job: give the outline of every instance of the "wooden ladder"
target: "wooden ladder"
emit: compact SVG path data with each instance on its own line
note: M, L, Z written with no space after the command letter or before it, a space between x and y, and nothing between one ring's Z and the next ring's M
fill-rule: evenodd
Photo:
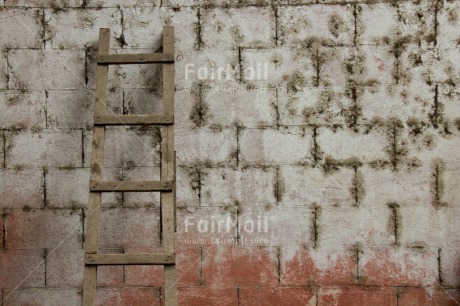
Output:
M95 110L91 160L91 172L86 245L84 263L83 299L82 304L86 306L95 305L97 270L98 265L164 265L165 288L164 297L166 306L177 306L177 296L175 260L175 192L176 184L174 140L174 37L174 28L166 25L163 30L163 53L141 54L109 54L110 38L110 29L101 28L99 34L99 49L97 57ZM138 192L156 191L160 192L162 241L163 247L163 253L104 254L98 253L99 228L101 204L101 192L125 192ZM137 125L157 125L161 126L162 139L161 144L161 176L160 181L102 181L105 129L108 125L112 126ZM108 65L115 64L162 64L163 82L163 115L106 115L108 70Z

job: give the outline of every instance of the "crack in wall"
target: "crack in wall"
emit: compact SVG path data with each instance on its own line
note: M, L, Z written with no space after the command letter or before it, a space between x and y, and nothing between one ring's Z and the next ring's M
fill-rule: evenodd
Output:
M442 200L444 192L444 185L443 174L445 167L444 163L440 160L436 160L438 161L435 161L434 166L432 177L433 183L432 181L433 202L433 206L437 208L445 206L447 206L447 203L443 202Z
M364 179L362 174L359 170L357 165L353 166L354 174L352 181L352 184L351 191L354 201L353 205L351 205L358 208L360 204L365 195L366 192L364 186Z
M441 248L438 248L437 260L438 268L438 281L440 285L443 285L444 281L443 273L442 271L442 267L441 250L442 252Z
M82 235L81 239L82 243L81 246L84 250L85 246L85 238L86 240L85 231L85 225L84 227L86 215L85 214L85 209L83 208L81 208L80 220L81 220Z
M281 285L281 249L280 247L276 247L277 266L277 280L279 285Z
M438 84L435 85L434 99L432 108L432 112L430 112L429 117L430 121L436 130L439 126L442 120L442 113L440 112L444 109L442 109L442 105L439 101L439 93Z
M2 249L5 250L6 248L6 235L7 217L8 213L6 208L3 208L2 216Z
M393 202L388 204L388 208L389 207L391 211L390 220L390 230L392 233L394 237L394 245L400 246L400 235L402 224L401 216L399 212L399 210L400 206L396 203Z
M196 50L200 50L202 49L204 45L202 35L202 24L201 18L202 18L201 14L201 10L199 7L197 10L197 20L195 30L196 37L195 48Z
M46 167L44 167L43 170L43 187L42 185L43 191L43 206L44 208L48 207L47 198L47 188L46 179L48 171Z
M128 45L126 42L124 34L125 29L124 20L124 15L123 10L120 9L120 19L121 31L121 35L115 39L119 44L122 49L123 49Z
M6 164L7 148L7 143L5 131L2 131L3 149L2 147L3 153L3 168L6 168Z
M313 247L315 250L318 246L319 234L319 227L318 220L320 212L320 208L316 203L312 205L311 210L312 214L311 219L311 240Z
M5 52L6 68L6 89L9 90L10 88L10 69L11 69L9 61L9 48L5 48Z

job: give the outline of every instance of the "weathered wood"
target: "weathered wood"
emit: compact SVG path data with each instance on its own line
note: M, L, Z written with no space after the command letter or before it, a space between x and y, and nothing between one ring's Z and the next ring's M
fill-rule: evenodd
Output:
M94 124L97 125L172 125L174 122L174 116L154 115L96 115L94 119Z
M158 191L172 191L173 185L173 180L163 180L161 181L105 181L91 182L90 187L91 191L106 192L135 192Z
M121 54L99 55L96 58L96 60L99 65L120 64L158 64L162 63L165 64L174 62L174 54L170 53L150 53L148 54Z
M85 264L88 265L175 265L175 255L159 254L147 253L145 254L85 254Z
M170 193L161 193L162 228L163 248L165 253L175 253L175 197L174 192ZM171 180L175 181L175 169L174 132L174 126L162 127L162 135L161 152L162 156L161 163L161 180ZM174 64L163 65L163 113L167 116L174 115L174 100L175 88L174 75L175 71ZM165 306L177 306L176 266L165 266ZM163 43L163 52L170 53L174 54L174 27L164 26Z
M97 253L98 245L100 214L101 194L90 192L88 208L88 231L85 243L85 253L90 254ZM91 162L91 180L100 180L102 176L105 131L103 127L93 127L93 136ZM104 114L106 110L107 92L108 66L97 66L96 73L96 85L95 114ZM85 306L90 306L94 305L96 289L97 273L97 266L92 267L85 267L84 272L83 294L82 303ZM110 46L110 29L100 29L99 36L99 54L108 54Z
M163 54L136 54L108 55L110 33L108 29L101 29L99 39L99 53L97 57L95 117L95 126L93 130L93 149L91 157L91 173L88 227L86 246L83 293L83 305L88 306L94 305L97 273L97 265L157 264L165 266L165 306L177 306L177 294L175 256L175 236L176 226L175 222L176 182L174 140L174 95L175 91L174 78L174 32L173 27L165 26L163 37ZM163 244L164 254L97 254L98 246L101 192L112 192L115 191L161 191L161 215ZM104 148L105 125L162 125L161 162L161 181L101 181L103 164ZM163 63L163 115L106 115L108 68L108 64L147 64L150 63Z
M97 267L95 266L86 266L84 267L83 290L83 294L82 305L85 306L89 306L94 305L96 291L97 281Z

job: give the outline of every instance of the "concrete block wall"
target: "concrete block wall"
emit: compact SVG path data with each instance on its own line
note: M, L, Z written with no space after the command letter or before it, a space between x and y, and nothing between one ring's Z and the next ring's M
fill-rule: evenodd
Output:
M81 301L95 81L95 58L99 27L109 27L112 33L111 53L155 52L161 47L162 25L176 26L176 136L178 192L177 197L177 262L179 305L418 305L458 305L460 301L460 194L457 187L460 176L460 54L459 47L460 1L452 0L213 0L39 0L0 0L0 212L0 305L79 305ZM161 251L159 196L153 193L103 194L100 249L112 253ZM156 128L107 128L104 179L115 180L158 179L160 131ZM97 305L163 305L163 268L147 266L109 266L98 269ZM155 65L110 67L108 112L122 114L161 113L161 70ZM196 71L205 66L208 70L229 65L222 78L202 77ZM251 78L246 72L259 64L266 69L261 78Z

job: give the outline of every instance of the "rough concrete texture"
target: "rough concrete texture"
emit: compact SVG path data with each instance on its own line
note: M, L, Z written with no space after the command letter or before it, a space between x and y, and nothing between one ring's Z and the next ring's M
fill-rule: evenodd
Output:
M82 297L83 261L86 229L95 81L95 60L99 27L111 28L111 53L161 52L162 25L175 25L176 79L175 143L177 152L177 281L180 305L294 305L450 306L460 304L460 194L458 186L460 175L460 0L245 0L0 0L0 305L80 305ZM162 244L159 195L154 193L104 193L102 200L100 251L107 252L161 252ZM157 128L122 127L106 129L104 180L157 180L159 176L161 131ZM97 305L160 305L164 304L163 268L155 266L109 266L98 269ZM158 65L110 67L108 113L137 114L162 113L161 71ZM197 69L226 67L222 78L199 76ZM252 78L247 68L264 67L259 78Z

